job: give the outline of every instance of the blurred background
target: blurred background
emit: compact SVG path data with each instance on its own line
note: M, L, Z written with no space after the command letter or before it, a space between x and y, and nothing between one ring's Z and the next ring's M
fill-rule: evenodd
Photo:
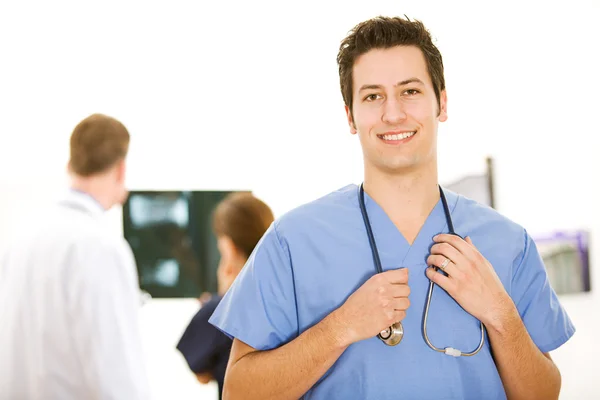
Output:
M336 56L340 40L358 21L381 14L403 15L422 20L431 31L443 55L449 102L449 120L439 126L440 181L487 203L526 228L536 239L547 263L550 278L578 330L573 339L552 354L563 375L562 399L600 398L600 382L595 371L600 354L592 335L600 330L599 299L600 207L597 173L600 169L598 111L600 86L598 48L600 3L592 0L486 3L482 2L402 1L205 2L201 1L1 2L0 16L0 248L25 215L32 215L59 194L67 183L68 138L76 122L96 111L119 118L131 132L128 185L133 192L124 208L111 211L113 229L124 234L135 252L142 289L152 296L141 309L144 342L155 399L216 399L216 385L199 385L174 346L198 306L197 296L214 288L218 255L208 222L210 209L230 191L251 191L270 205L276 216L349 183L361 183L362 156L357 138L349 134L337 75Z

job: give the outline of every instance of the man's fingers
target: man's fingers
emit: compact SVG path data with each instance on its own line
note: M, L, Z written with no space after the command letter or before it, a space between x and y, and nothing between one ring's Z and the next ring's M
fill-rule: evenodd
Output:
M453 294L454 285L450 278L445 276L441 273L437 271L432 267L426 268L426 276L432 281L443 289L451 295Z
M395 318L394 318L396 322L402 321L406 316L406 311L402 310L395 310L394 315Z
M460 237L456 235L450 234L440 234L433 237L434 242L439 243L447 243L454 247L458 252L462 253L462 255L468 258L471 253L472 253L473 249L471 245Z
M391 296L395 298L397 298L408 297L410 293L410 288L408 285L404 284L393 284L395 285L391 285L390 292Z
M438 243L434 244L431 248L431 255L441 255L458 265L460 260L461 260L465 257L457 249L450 244L445 242L441 242L443 243Z
M382 272L382 275L385 276L388 282L394 284L398 284L407 283L408 281L408 269L406 268L399 268L401 269L390 270Z
M396 298L392 300L391 305L392 306L394 310L398 310L403 311L408 309L410 305L410 302L408 298L404 297L402 298Z

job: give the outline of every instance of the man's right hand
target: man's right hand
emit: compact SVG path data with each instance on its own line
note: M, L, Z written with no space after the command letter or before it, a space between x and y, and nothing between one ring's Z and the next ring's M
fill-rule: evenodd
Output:
M341 307L334 311L335 318L344 333L344 338L349 344L375 336L393 324L404 319L410 303L408 298L410 291L408 284L408 268L402 268L383 272L373 276L351 295Z
M403 269L383 272L372 277L351 295L340 307L333 311L318 323L304 331L296 338L276 348L265 351L258 350L237 339L233 341L224 387L224 398L291 399L301 398L331 367L352 343L373 337L405 317L405 311L409 306L408 270ZM268 379L273 374L278 375L282 379Z

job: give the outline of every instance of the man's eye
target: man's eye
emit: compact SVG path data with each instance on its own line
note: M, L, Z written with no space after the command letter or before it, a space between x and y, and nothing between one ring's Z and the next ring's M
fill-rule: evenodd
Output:
M365 98L366 101L373 101L378 99L379 97L379 95L377 94L369 94L371 95L367 95Z
M404 92L410 96L417 95L415 94L421 93L416 89L409 89Z

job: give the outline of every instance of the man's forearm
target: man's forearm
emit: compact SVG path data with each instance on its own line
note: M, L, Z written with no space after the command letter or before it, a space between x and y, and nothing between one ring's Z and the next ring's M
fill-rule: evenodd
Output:
M523 399L530 400L542 399L547 400L558 399L561 383L560 372L553 362L540 351L530 337L515 307L511 304L507 307L508 311L502 315L495 321L486 325L495 361L504 387L509 400L519 400Z
M247 354L236 362L230 364L226 375L223 396L225 400L249 399L272 399L283 400L287 399L296 400L303 396L327 371L341 355L349 345L341 334L340 323L332 313L319 323L302 333L299 337L276 349L265 351L255 351Z

